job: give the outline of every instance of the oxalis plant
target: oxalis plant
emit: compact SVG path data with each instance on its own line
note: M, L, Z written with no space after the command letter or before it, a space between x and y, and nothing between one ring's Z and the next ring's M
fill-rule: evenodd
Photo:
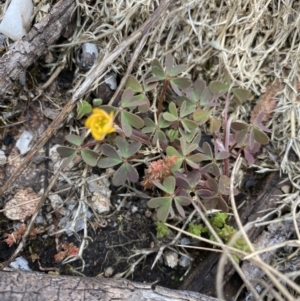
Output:
M83 101L77 106L79 120L88 116L85 122L85 129L80 136L72 134L65 137L74 147L59 147L58 151L61 156L67 159L67 163L71 162L77 154L81 155L83 161L90 166L102 168L115 168L112 183L116 186L140 184L151 197L147 204L155 212L158 222L164 222L168 219L183 219L192 209L192 203L205 211L227 213L229 210L228 203L231 164L240 154L250 163L254 163L254 156L261 146L270 142L267 134L268 130L262 123L262 113L252 123L242 120L234 120L235 108L251 97L249 92L226 80L225 82L213 81L207 85L204 80L199 78L194 81L180 75L187 69L187 65L175 65L173 57L169 53L165 58L165 68L155 59L151 65L152 76L148 78L129 76L119 103L117 107L101 105L101 99L95 99L92 107L87 101ZM232 235L233 230L224 224L217 232L224 238ZM136 164L144 164L144 174L137 172ZM84 143L90 132L95 140Z

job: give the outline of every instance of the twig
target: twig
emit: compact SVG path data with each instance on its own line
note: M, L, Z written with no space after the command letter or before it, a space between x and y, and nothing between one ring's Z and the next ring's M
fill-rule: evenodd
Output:
M1 270L9 266L10 263L14 260L25 245L27 238L30 233L35 220L39 212L52 188L55 184L58 177L63 167L63 161L62 163L54 176L51 181L48 187L45 191L38 204L33 215L32 216L20 243L17 248L12 255L8 260L1 264L0 269Z
M23 171L29 164L34 155L41 149L62 123L75 106L77 101L88 91L91 86L101 75L105 71L108 66L112 64L117 57L127 48L138 39L146 35L151 27L156 24L158 20L174 0L165 0L160 3L158 7L147 21L137 30L130 36L120 43L116 48L109 56L104 58L99 64L94 65L92 69L87 73L85 81L78 87L73 96L67 103L60 113L43 134L43 135L32 148L22 162L18 169L5 183L0 190L0 195L4 193L10 185L12 185Z

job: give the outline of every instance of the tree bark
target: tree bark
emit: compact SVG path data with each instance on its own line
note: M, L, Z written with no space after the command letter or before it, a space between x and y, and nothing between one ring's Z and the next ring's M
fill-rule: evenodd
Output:
M19 81L20 74L33 64L42 54L46 52L48 46L52 45L61 36L61 32L66 29L69 24L71 19L71 15L75 8L75 0L61 0L53 7L49 14L47 14L40 23L34 25L28 34L21 40L15 42L11 48L0 60L0 96L2 96L13 87L14 83Z
M218 301L217 299L197 293L185 291L176 291L157 286L155 287L148 284L135 283L127 280L120 280L101 278L89 278L65 276L59 276L37 273L30 273L18 271L12 272L0 272L0 301L15 301L19 300L42 301L66 300L73 301L108 301L112 300L129 301L204 301Z

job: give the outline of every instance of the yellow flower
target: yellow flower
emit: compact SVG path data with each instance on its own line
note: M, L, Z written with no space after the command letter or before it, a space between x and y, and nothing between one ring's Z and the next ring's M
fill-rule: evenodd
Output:
M113 123L113 115L114 115L113 111L109 114L103 110L98 108L94 108L91 115L86 119L85 123L85 127L90 129L91 131L92 136L97 140L102 140L105 136L107 134L114 132L115 130Z

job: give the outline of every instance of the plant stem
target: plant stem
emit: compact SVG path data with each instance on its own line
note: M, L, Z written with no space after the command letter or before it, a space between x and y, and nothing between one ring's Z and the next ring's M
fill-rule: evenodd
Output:
M160 96L158 104L157 116L157 120L159 116L162 111L163 107L163 101L165 97L166 91L169 84L170 80L169 78L166 78L164 84L163 89Z

